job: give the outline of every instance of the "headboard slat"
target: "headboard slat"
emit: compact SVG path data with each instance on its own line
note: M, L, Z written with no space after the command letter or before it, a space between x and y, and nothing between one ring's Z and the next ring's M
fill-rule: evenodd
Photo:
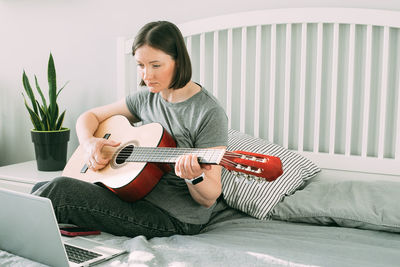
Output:
M283 122L283 147L288 148L289 146L289 125L290 119L291 95L290 91L291 85L291 65L292 55L291 51L292 33L292 24L287 24L285 32L286 35L285 40L285 54L284 61L285 59L284 86L284 99L283 103L284 107Z
M268 138L272 143L274 140L274 133L275 127L274 129L275 123L274 125L275 111L275 96L276 74L276 50L277 52L276 43L276 34L277 30L276 29L277 25L276 24L272 24L271 34L270 39L271 39L270 66L270 73L269 96L269 119L267 123L268 131Z
M332 57L332 71L331 84L330 107L330 117L329 136L330 134L329 141L329 153L334 155L335 151L336 132L337 108L337 98L338 74L339 42L339 24L335 23L333 26L333 38L332 42L333 46L332 51L333 52Z
M348 69L347 92L347 103L346 108L347 114L346 118L345 139L345 155L350 157L351 149L351 139L353 131L352 132L353 118L353 114L354 92L354 76L355 70L354 72L355 66L355 48L356 50L355 43L356 35L355 28L355 24L351 24L349 31L349 52Z
M371 77L372 55L372 25L367 25L366 46L366 50L364 76L364 94L363 111L362 122L363 120L362 129L362 134L361 139L362 137L361 156L366 158L368 149L368 137L369 123L370 107L371 83Z
M240 129L243 133L247 130L245 128L247 120L246 117L247 114L246 109L246 78L247 70L246 72L247 66L246 67L247 49L247 28L243 26L241 33L241 59L240 66L241 64L240 73L240 106L238 107L240 110Z
M213 36L214 40L213 47L213 75L213 93L215 97L219 98L218 89L219 83L218 85L219 79L219 32L217 31L215 31Z
M400 98L399 94L400 90L400 83L397 79L398 84L397 85L397 94L398 92L397 99L398 99L397 104L397 113L396 126L397 124L396 131L396 142L395 159L399 160L400 158ZM400 68L398 72L398 78L400 75Z
M395 130L395 137L394 139L396 144L396 148L394 153L397 160L400 161L400 68L398 64L397 67L397 71L395 71L396 77L394 88L395 88L395 93L397 93L393 96L397 99L397 110L394 121L396 126L394 130ZM397 42L397 50L396 48L397 54L396 62L400 62L400 46ZM400 31L397 31L397 40L400 40Z
M232 43L233 37L233 33L232 29L228 29L227 44L227 88L226 86L227 93L226 108L227 114L229 121L229 127L232 128L232 87L233 83L232 80L233 79L232 75L233 63L232 56L233 52Z
M203 34L200 34L200 52L199 56L200 62L199 66L200 65L199 69L200 73L200 84L205 84L205 79L206 65L205 60L206 54L206 50L205 45L206 47L205 33L201 33Z
M378 136L379 139L378 144L378 158L384 158L384 148L386 124L387 112L387 103L388 71L389 61L388 57L389 47L389 27L383 27L383 34L382 57L382 72L380 80L380 90L381 94L380 99L379 122L378 127L379 131Z
M255 101L254 106L254 128L253 132L255 137L259 137L260 135L260 115L261 89L261 38L262 30L260 25L259 24L256 28L256 38L255 59L255 93L254 97Z
M302 32L301 37L301 48L300 67L299 96L299 110L298 117L299 115L298 136L298 150L303 152L304 148L304 136L305 126L304 128L305 120L305 95L306 83L307 53L307 24L302 22L301 29Z
M189 56L192 57L192 36L188 36L186 39L186 45Z
M323 41L323 24L318 22L317 35L317 44L316 67L316 84L315 82L316 90L315 102L314 119L314 128L313 149L314 154L319 152L320 127L321 102L322 80L322 63Z

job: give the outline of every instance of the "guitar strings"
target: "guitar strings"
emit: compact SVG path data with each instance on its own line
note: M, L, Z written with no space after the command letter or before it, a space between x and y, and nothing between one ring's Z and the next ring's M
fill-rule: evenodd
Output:
M222 163L227 166L234 168L238 165L233 161L228 158L226 158L226 156L232 158L238 158L242 157L242 155L238 153L227 151L224 153L224 157L221 159L220 163ZM103 154L106 154L114 156L114 155L118 154L122 154L126 156L129 156L133 153L127 152L123 152L119 153L115 152L103 152Z
M126 156L128 159L133 153L142 152L145 150L148 152L150 151L156 154L158 153L158 157L165 157L165 152L171 153L171 151L175 150L175 155L179 152L191 152L196 151L196 149L190 148L184 148L162 147L136 147L135 150L137 151L128 151L124 152L118 148L113 152L109 151L107 152L103 151L103 154L115 156L116 155ZM221 149L197 149L197 152L201 151L203 152L207 152L216 153L214 152L222 153L223 151L223 156L218 164L222 164L226 167L229 167L233 169L237 169L238 164L231 159L240 158L244 156L241 154L236 152L228 151ZM147 162L153 162L151 161L157 162L156 156L152 156L150 160L148 158ZM173 161L169 162L164 161L164 163L175 163L176 158L173 157L177 155L168 156L172 157ZM136 160L131 160L134 162ZM136 161L139 162L141 161Z
M115 152L104 151L101 153L108 156L110 155L112 156L117 155L128 156L141 151L130 151L132 152L126 151L120 151ZM223 155L227 157L238 158L242 157L242 154L234 152L229 151L225 151ZM167 149L166 147L166 151L150 151L154 154L157 154L164 157L166 152L170 154L171 154L171 151L167 151L168 147ZM195 153L189 153L194 151L192 150L194 149L188 149L185 151L187 149L183 149L179 152L190 152L187 154L197 154ZM218 152L217 149L214 151L212 150L206 151L203 152ZM171 150L174 150L176 148L171 148ZM174 154L178 154L179 153L177 152ZM184 155L182 154L180 153L180 155ZM223 150L219 151L222 152L222 151ZM199 151L196 152L199 153ZM149 151L144 151L147 152Z
M150 151L153 153L163 153L167 152L170 153L174 150L178 152L195 152L199 153L203 152L207 153L208 152L212 153L225 151L224 154L225 156L234 157L240 157L243 155L242 154L235 152L228 151L221 149L204 149L198 148L200 149L192 148L183 148L163 147L154 147L156 148L148 147L137 147L137 148L132 149L141 152L138 150L145 150ZM129 155L133 153L133 151L129 152L130 151L124 151L122 150L118 152L118 148L117 147L116 151L104 151L102 152L103 154L114 155L116 154ZM155 150L153 151L150 150Z
M238 165L233 161L224 157L224 158L221 159L220 163L221 163L227 166L234 168ZM235 153L231 153L229 154L235 158L239 158L242 156L239 154ZM127 153L127 156L131 155L129 154L131 153ZM110 153L113 154L118 154L116 153ZM171 162L169 163L173 163L175 162Z
M119 150L119 148L112 152L110 151L102 151L107 156L113 156L117 155L123 157L129 158L132 154L136 154L136 157L144 156L146 155L138 155L138 152L143 152L143 150L147 150L144 152L151 152L156 155L152 156L150 161L153 160L157 161L158 160L165 159L165 152L169 153L168 157L175 162L178 156L182 155L182 152L192 152L194 151L198 153L201 151L201 153L215 153L215 152L219 153L224 152L223 157L219 162L231 167L235 167L236 163L228 158L241 158L242 154L221 149L208 149L184 148L162 147L136 147L131 151L127 151ZM211 156L210 155L203 155L196 155L199 156ZM172 161L168 163L173 163ZM220 153L218 157L219 158Z

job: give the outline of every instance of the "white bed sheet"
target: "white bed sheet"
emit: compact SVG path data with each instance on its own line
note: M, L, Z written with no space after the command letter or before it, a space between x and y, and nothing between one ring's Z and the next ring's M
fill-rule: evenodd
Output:
M93 238L124 247L130 252L101 265L102 266L397 266L400 262L400 235L392 233L339 227L332 227L277 221L261 221L250 218L238 218L231 220L217 223L209 227L206 232L195 236L174 236L166 238L155 238L148 240L141 236L133 238L120 237L104 234ZM0 266L43 266L28 260L0 251Z

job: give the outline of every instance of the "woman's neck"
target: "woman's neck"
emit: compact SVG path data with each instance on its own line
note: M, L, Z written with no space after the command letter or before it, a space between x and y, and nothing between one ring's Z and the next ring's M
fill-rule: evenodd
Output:
M170 103L175 103L182 102L188 99L197 93L201 90L201 87L197 84L191 81L188 83L183 87L179 89L165 89L162 91L160 93L164 100Z

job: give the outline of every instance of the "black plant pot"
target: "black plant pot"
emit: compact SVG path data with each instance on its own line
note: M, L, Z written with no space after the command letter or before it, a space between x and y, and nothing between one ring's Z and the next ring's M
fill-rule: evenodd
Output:
M63 170L66 164L68 143L70 136L70 129L64 128L59 131L38 131L32 130L31 132L32 142L34 143L36 160L37 162L37 167L39 171L56 171Z

